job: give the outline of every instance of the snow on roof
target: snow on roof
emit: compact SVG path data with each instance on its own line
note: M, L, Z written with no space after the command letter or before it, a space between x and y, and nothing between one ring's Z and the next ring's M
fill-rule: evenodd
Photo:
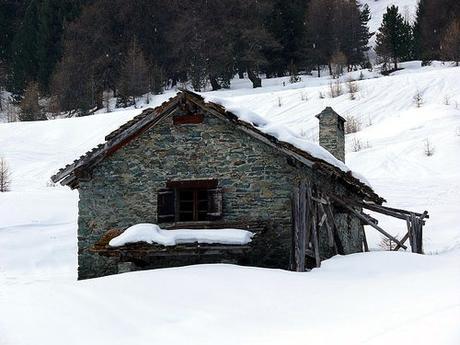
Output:
M121 234L113 239L108 243L112 247L119 247L129 243L145 242L150 244L155 243L167 246L173 246L178 244L191 243L222 244L233 245L244 245L250 243L254 234L246 230L226 228L228 229L188 229L166 230L161 229L158 225L147 223L139 223L128 228Z
M205 100L207 102L211 102L222 106L228 111L237 116L240 120L250 124L265 133L274 137L279 140L290 144L314 157L322 160L338 168L344 172L349 172L357 179L369 187L372 188L372 187L368 180L358 173L351 171L346 165L346 164L334 157L329 151L317 144L307 140L300 136L281 124L271 122L257 114L228 99L206 95L201 95Z

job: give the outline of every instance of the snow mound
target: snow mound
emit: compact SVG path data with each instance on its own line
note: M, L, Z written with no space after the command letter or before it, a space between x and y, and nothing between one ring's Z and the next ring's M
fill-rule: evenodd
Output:
M157 224L141 223L132 226L128 228L120 235L112 239L108 244L112 247L118 247L130 243L145 242L150 244L155 243L167 246L173 246L178 244L191 243L222 244L237 245L244 245L250 243L254 234L249 231L238 229L214 229L210 230L206 229L188 229L166 230L161 229Z

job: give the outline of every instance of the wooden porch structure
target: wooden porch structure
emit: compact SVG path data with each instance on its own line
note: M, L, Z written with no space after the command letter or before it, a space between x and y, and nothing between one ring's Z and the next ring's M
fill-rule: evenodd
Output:
M418 213L384 206L374 203L354 200L323 192L313 187L306 181L302 181L294 188L292 202L293 235L292 247L291 270L301 272L305 271L306 257L314 259L316 267L320 267L321 261L319 249L319 231L326 231L329 248L336 254L345 254L343 249L334 215L334 206L343 208L357 217L365 225L369 225L394 242L397 246L392 250L397 251L402 248L407 249L405 242L409 239L412 252L423 255L423 231L424 219L429 218L428 212ZM406 221L407 231L405 236L400 240L391 235L379 226L377 220L362 211L364 209L400 219ZM363 251L369 251L365 231L363 237Z

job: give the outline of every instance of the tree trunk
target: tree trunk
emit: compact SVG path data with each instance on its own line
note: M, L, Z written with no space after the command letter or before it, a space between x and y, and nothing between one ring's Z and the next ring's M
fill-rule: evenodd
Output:
M260 78L250 69L248 69L248 76L251 81L253 85L253 88L257 88L262 86L262 83Z
M210 82L212 87L212 90L215 91L221 89L221 87L217 80L218 79L214 76L210 75L209 78L210 78Z
M321 70L319 63L317 66L317 75L319 79L321 76L320 74Z

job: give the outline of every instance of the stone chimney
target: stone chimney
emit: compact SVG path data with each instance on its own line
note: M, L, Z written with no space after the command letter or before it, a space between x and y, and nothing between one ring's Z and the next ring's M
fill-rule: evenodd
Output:
M345 162L345 134L344 127L345 119L334 111L331 107L326 107L321 113L315 116L319 119L319 144L324 148L329 151L332 155L343 162Z

